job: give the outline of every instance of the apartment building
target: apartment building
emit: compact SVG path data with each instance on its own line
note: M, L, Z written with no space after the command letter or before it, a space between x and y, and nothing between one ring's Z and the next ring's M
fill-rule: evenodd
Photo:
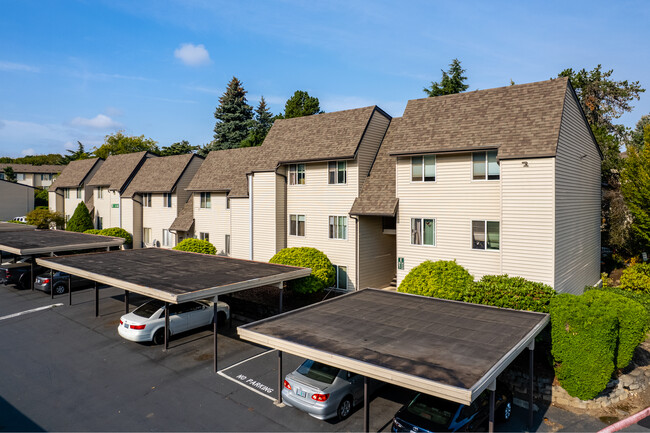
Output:
M88 186L92 189L94 212L92 213L95 229L115 227L127 228L123 224L123 194L146 159L156 155L143 151L134 153L108 156L101 166L88 182Z
M2 204L0 207L0 221L6 221L18 217L24 216L29 212L34 209L34 188L29 186L16 183L0 179L0 197L2 197Z
M50 210L62 213L67 221L73 214L76 208L80 202L84 202L89 210L93 209L93 188L87 184L101 166L104 161L101 157L83 160L73 161L66 166L58 177L53 181L48 190L48 198Z
M66 167L62 165L39 165L21 164L5 163L0 165L0 180L5 180L4 169L7 167L11 167L16 175L16 182L20 184L43 189L47 189L52 183L54 179Z
M146 158L123 193L121 204L122 210L122 228L133 234L133 242L134 248L143 247L158 247L171 248L188 235L172 228L173 224L192 197L192 193L187 190L190 182L202 165L204 158L194 154L186 154L164 157Z
M388 281L388 269L395 270L398 285L411 269L426 260L455 260L478 278L486 274L508 274L546 283L561 292L582 293L583 287L599 282L600 244L600 165L602 156L581 109L574 91L566 77L542 82L409 101L402 118L394 120L361 193L350 212L361 220L396 217L394 248L397 259L393 266L384 270L383 278ZM360 247L361 267L364 271L381 272L379 266L362 258L369 247ZM377 241L363 237L371 245Z

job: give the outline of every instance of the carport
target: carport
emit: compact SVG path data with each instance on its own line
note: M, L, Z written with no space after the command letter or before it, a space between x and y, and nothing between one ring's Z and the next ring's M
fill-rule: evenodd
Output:
M368 377L463 404L469 405L486 389L490 390L490 431L493 431L496 379L523 350L528 348L530 361L529 410L529 424L532 424L533 351L535 338L549 321L549 314L498 308L374 289L366 289L239 327L238 333L242 339L279 350L278 401L282 399L282 352L286 352L359 374L364 376L364 431L368 432L369 420Z
M10 253L19 256L31 256L31 289L34 290L34 263L37 255L48 255L53 256L59 252L80 251L121 246L124 242L124 238L88 234L58 230L36 230L30 229L0 231L0 251ZM51 290L51 297L54 298L54 290ZM68 290L70 294L71 303L71 290Z
M277 284L279 288L279 304L282 311L282 290L284 282L310 275L311 269L209 255L158 248L144 248L146 249L125 250L60 257L41 258L36 261L40 265L125 290L125 312L129 312L129 293L132 292L163 301L167 312L170 304L207 299L214 299L213 329L214 333L214 370L217 371L217 306L218 296L267 285ZM165 314L165 330L169 330L169 314ZM164 350L168 350L168 333L165 332ZM98 314L98 295L96 289L95 293L96 317Z
M36 226L24 224L16 223L12 223L8 222L0 221L0 232L15 231L32 231L36 229Z

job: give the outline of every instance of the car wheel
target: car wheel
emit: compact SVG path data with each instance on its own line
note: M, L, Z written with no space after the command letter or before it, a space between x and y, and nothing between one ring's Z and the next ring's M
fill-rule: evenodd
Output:
M158 345L160 345L164 344L164 328L159 328L154 334L152 340L153 344Z
M346 396L341 402L337 410L337 415L339 420L343 420L347 418L351 413L352 409L352 400L350 396Z
M502 408L500 412L500 416L499 417L502 422L506 422L510 419L512 412L512 405L511 401L508 401L504 403Z
M54 290L55 294L60 295L66 293L67 289L65 285L63 284L58 284L54 286Z

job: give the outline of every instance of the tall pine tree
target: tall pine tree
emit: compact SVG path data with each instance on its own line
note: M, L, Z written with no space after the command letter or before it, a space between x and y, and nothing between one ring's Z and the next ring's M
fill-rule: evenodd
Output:
M432 82L430 88L424 88L423 91L430 97L460 93L468 89L468 85L464 83L467 77L462 74L466 71L461 66L459 59L453 59L448 71L441 70L442 76L440 83L436 82Z
M262 96L258 105L255 111L255 123L250 132L248 137L241 143L241 147L252 147L261 145L269 131L273 123L273 116L268 107L263 96Z
M240 147L243 140L247 138L249 132L253 125L253 116L252 107L247 103L246 92L243 87L241 81L234 76L229 83L225 93L219 98L219 105L216 109L214 115L216 119L216 123L214 129L214 140L209 146L207 150L215 150L235 148Z
M280 114L275 118L283 119L287 119L323 113L320 107L318 98L310 96L307 91L303 91L297 90L291 98L289 98L285 104L285 110L284 114Z

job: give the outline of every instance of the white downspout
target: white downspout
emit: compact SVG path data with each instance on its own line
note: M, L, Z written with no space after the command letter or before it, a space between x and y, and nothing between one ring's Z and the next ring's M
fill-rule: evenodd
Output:
M249 204L249 260L253 260L254 255L253 254L253 176L254 175L250 174L248 180Z

